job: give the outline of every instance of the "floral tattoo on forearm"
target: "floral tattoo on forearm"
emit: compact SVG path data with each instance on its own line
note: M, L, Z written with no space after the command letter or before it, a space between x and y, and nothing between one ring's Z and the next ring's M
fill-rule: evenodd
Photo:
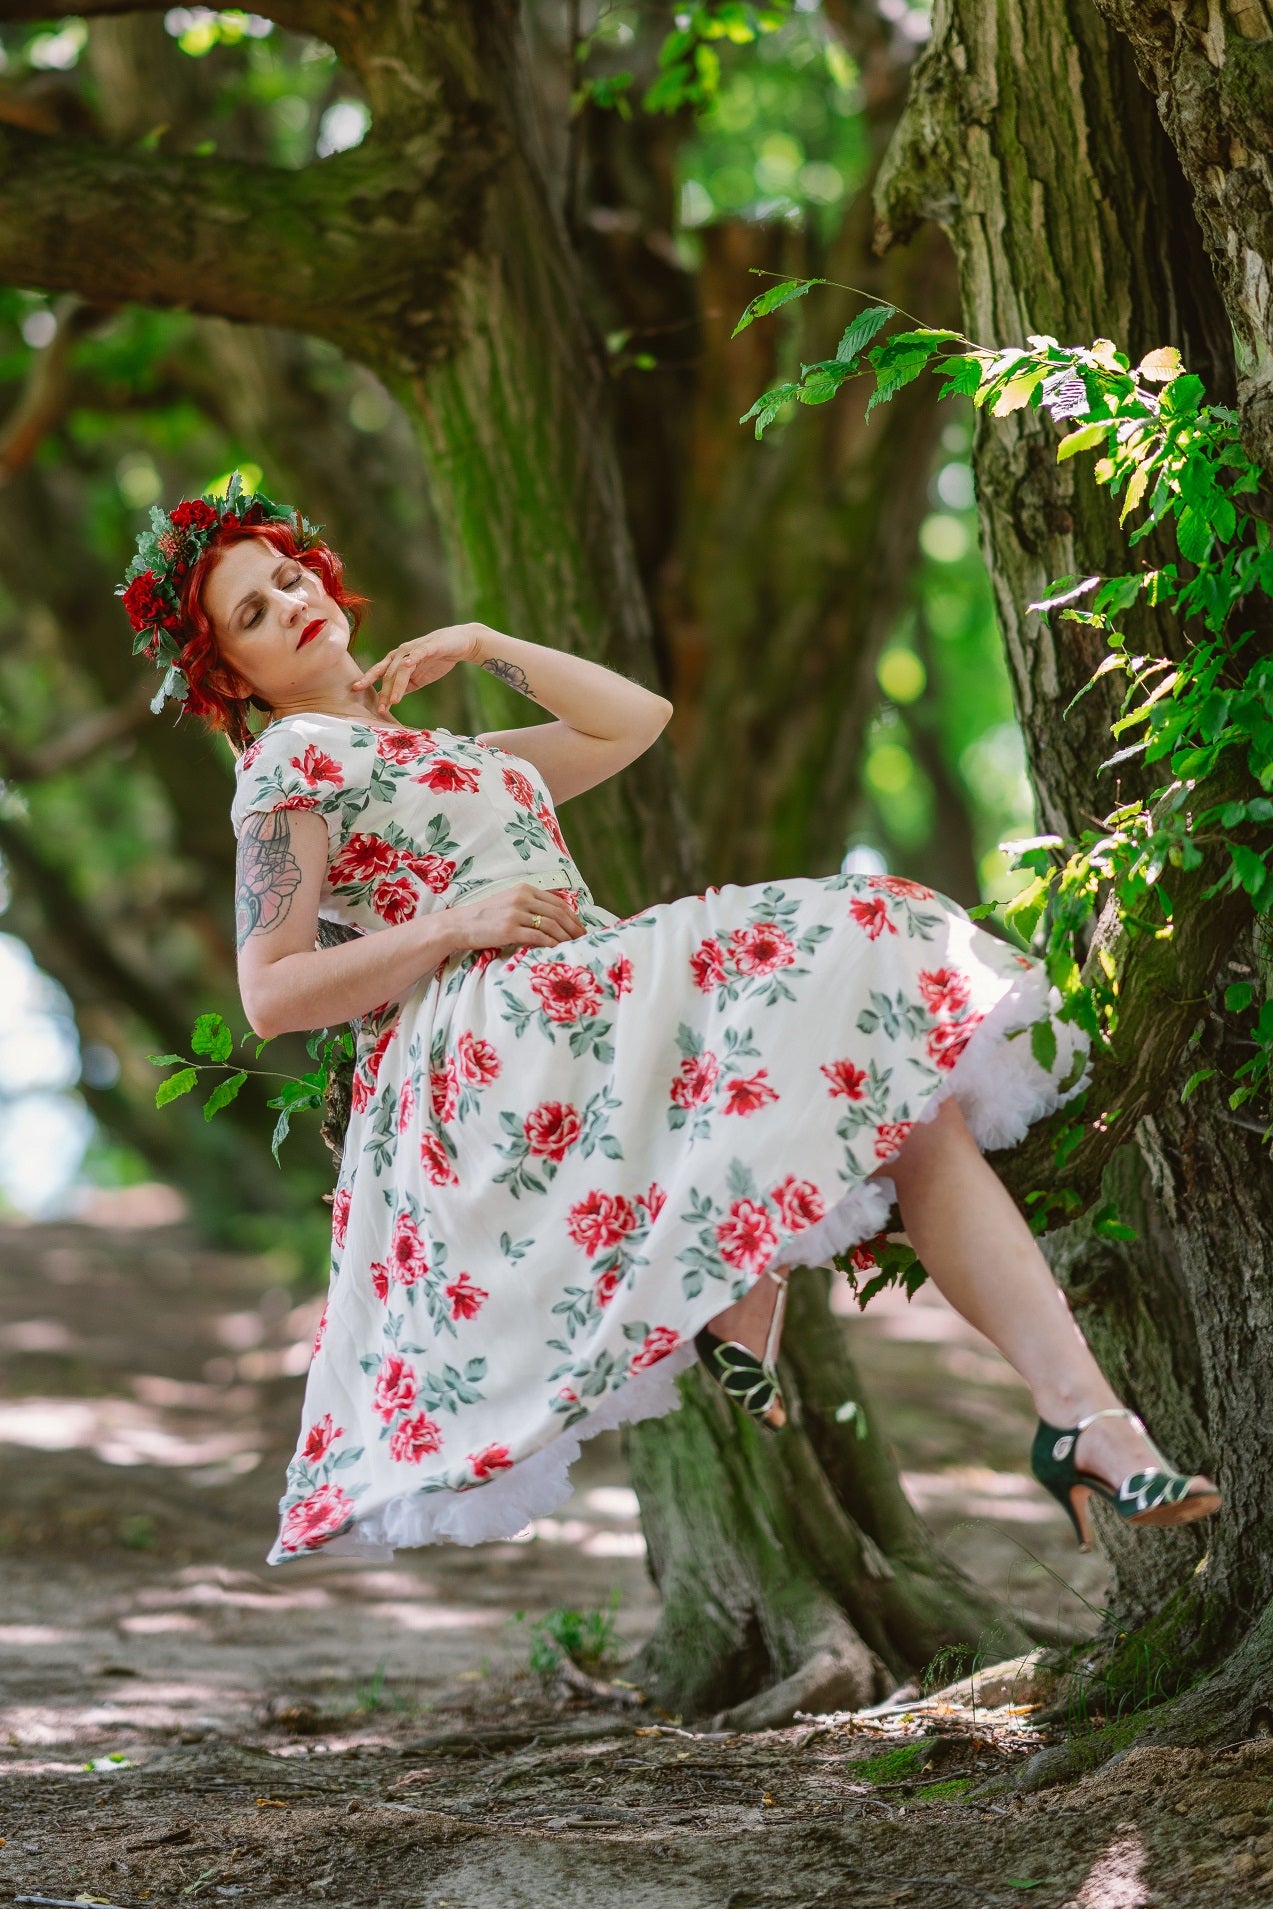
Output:
M482 667L527 698L537 700L524 671L519 665L497 658L490 658L483 663Z
M240 835L237 862L236 911L236 947L241 948L253 932L275 928L287 917L293 896L302 879L301 869L292 851L290 823L286 811L277 811L250 818Z

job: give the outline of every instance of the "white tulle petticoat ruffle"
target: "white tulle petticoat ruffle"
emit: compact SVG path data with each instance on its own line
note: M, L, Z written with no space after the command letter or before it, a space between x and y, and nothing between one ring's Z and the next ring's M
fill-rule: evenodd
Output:
M558 1509L571 1494L570 1471L585 1440L601 1432L669 1413L680 1405L676 1379L695 1362L694 1346L688 1340L657 1364L604 1396L590 1415L485 1484L463 1492L412 1493L395 1498L322 1547L325 1553L385 1560L397 1549L446 1542L468 1545L520 1536L531 1522ZM1075 1067L1088 1039L1075 1025L1055 1019L1062 1001L1041 967L1027 969L977 1027L946 1081L929 1096L919 1119L932 1119L945 1099L954 1096L981 1151L1016 1145L1032 1124L1083 1091L1088 1069ZM882 1177L859 1184L812 1226L788 1237L777 1250L770 1265L817 1266L883 1231L896 1198L893 1181ZM1027 1028L1050 1013L1059 1048L1052 1073L1034 1059ZM1064 1092L1057 1085L1073 1072L1077 1077ZM704 1296L714 1312L720 1304Z

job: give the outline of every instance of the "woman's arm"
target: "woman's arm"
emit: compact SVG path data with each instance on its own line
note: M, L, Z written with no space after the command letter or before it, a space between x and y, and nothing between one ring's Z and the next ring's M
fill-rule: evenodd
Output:
M530 761L543 775L555 802L563 802L617 773L650 748L674 711L671 702L603 666L577 656L509 636L478 623L476 644L471 660L550 711L559 720L511 730L485 733L476 738Z
M380 930L334 948L315 950L319 904L327 864L329 835L321 817L301 810L278 809L248 817L239 837L236 905L240 995L248 1021L259 1037L336 1026L400 998L453 953L476 948L550 947L587 933L574 908L557 894L524 882Z
M315 950L319 903L328 857L328 831L321 817L304 811L280 809L248 817L238 843L236 910L239 986L244 1012L259 1038L339 1024L399 998L460 946L459 926L450 910L429 913L332 949Z

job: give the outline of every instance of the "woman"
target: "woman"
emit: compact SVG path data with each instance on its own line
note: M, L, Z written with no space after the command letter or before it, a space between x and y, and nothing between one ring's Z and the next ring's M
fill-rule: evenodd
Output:
M622 769L653 744L672 712L668 701L598 665L467 622L430 633L360 669L349 653L363 603L345 589L340 562L298 514L242 494L236 474L227 491L156 513L122 591L142 651L167 670L163 690L230 738L237 752L239 979L246 1016L261 1037L351 1022L357 1039L352 1114L334 1200L331 1276L272 1563L326 1546L339 1551L507 1537L561 1502L581 1437L676 1407L673 1379L697 1354L741 1408L774 1427L786 1417L775 1363L789 1271L851 1248L863 1268L896 1198L907 1235L941 1292L1014 1363L1041 1414L1031 1460L1086 1544L1092 1490L1134 1525L1186 1522L1218 1508L1213 1484L1173 1472L1101 1376L1025 1223L979 1150L1018 1142L1030 1123L1081 1090L1087 1043L1057 1009L1041 966L975 926L956 904L899 877L847 875L715 888L620 919L594 901L561 835L554 807ZM391 705L459 665L487 669L548 711L553 721L474 737L404 727ZM1052 1069L1034 1059L1028 1027L1046 1017L1056 1034ZM361 931L345 946L315 950L319 915ZM248 707L269 715L253 739Z

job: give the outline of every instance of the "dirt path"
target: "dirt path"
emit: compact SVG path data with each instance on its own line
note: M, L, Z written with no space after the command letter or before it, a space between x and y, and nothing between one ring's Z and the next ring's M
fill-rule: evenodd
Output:
M647 1635L657 1611L617 1437L586 1445L573 1500L521 1542L405 1553L382 1565L312 1558L272 1570L264 1565L318 1303L296 1304L268 1260L200 1251L179 1227L0 1226L0 1562L5 1590L0 1620L0 1896L94 1897L129 1906L199 1895L277 1901L399 1902L460 1909L536 1902L734 1905L1021 1900L1114 1909L1205 1900L1222 1876L1235 1904L1273 1901L1273 1841L1259 1830L1273 1759L1208 1766L1211 1804L1194 1809L1188 1758L1121 1766L1091 1782L1077 1818L1072 1792L977 1806L956 1800L959 1785L1023 1756L1019 1726L948 1710L877 1723L719 1739L549 1696L528 1668L529 1628L551 1608L599 1609L615 1594L622 1647ZM1021 1472L1032 1422L1024 1392L987 1346L927 1294L912 1305L881 1305L849 1328L911 1493L964 1566L1032 1615L1093 1627L1103 1582L1099 1562L1074 1553L1066 1521ZM946 1745L892 1780L854 1766L936 1736Z

